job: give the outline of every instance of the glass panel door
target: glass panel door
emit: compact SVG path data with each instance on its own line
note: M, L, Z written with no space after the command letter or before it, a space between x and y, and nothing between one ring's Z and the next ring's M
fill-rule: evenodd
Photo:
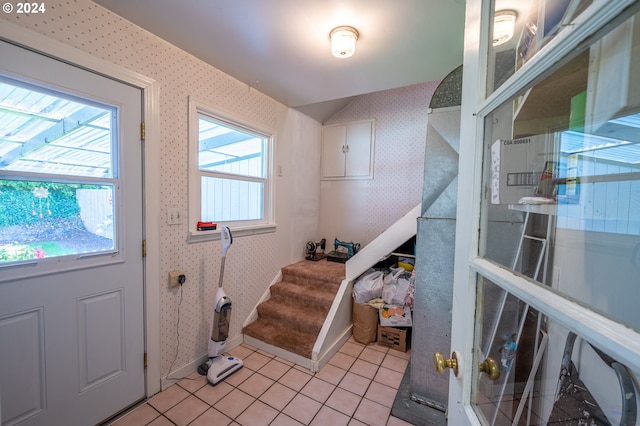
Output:
M457 248L452 344L459 375L450 382L450 420L460 424L549 424L555 421L576 424L585 419L572 403L565 401L567 371L579 371L570 378L580 378L579 388L589 389L589 399L580 393L579 399L599 409L589 413L589 419L604 418L613 423L637 424L637 385L640 374L640 321L635 305L640 298L638 279L640 268L640 91L640 2L595 2L582 12L590 21L577 21L570 31L564 30L513 74L522 79L510 79L484 102L484 77L479 87L466 71L462 115L481 117L477 122L461 124L461 140L482 140L461 149L461 167L470 171L461 178ZM475 23L492 2L468 1L468 24L476 24L477 34L488 26ZM469 55L472 72L482 74L484 61ZM630 376L631 390L621 392L623 374ZM461 245L471 242L467 252ZM471 108L464 99L476 102Z
M484 184L489 195L485 202L482 232L484 245L481 249L482 256L530 278L531 284L549 287L564 297L570 298L640 331L640 320L636 306L640 296L640 286L635 278L640 270L640 100L637 88L640 84L640 15L634 15L566 60L543 78L494 110L485 120L485 163Z
M476 401L478 415L485 425L608 424L636 425L637 419L637 391L633 385L637 372L607 354L607 348L598 348L585 339L506 292L489 280L481 279L478 287L482 304L478 317L479 341L476 358L483 361L472 397Z

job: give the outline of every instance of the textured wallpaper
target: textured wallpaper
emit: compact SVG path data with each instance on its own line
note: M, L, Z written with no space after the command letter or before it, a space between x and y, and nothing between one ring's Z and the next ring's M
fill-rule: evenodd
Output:
M193 95L200 101L275 132L276 144L274 164L282 169L282 176L276 177L276 212L277 232L235 239L226 259L224 287L233 304L230 338L239 336L243 323L281 266L302 258L304 243L315 236L318 222L319 184L319 146L320 124L298 112L290 109L105 9L87 0L47 1L47 12L40 15L1 15L0 20L5 19L156 80L160 87L159 114L160 140L146 143L159 143L160 176L158 182L146 182L147 190L159 192L159 282L146 285L158 286L160 295L160 317L161 375L165 377L171 366L173 371L206 354L212 301L218 284L220 261L220 241L187 244L187 225L166 225L166 208L177 208L187 214L188 144L188 97ZM188 278L181 291L168 288L168 272L172 270L182 270ZM305 197L297 202L296 196Z
M308 117L279 103L88 0L47 1L47 13L42 15L1 15L0 20L5 19L156 80L160 88L159 113L159 150L160 174L158 182L146 182L147 190L158 191L160 200L159 219L159 282L146 285L158 286L160 301L161 376L180 368L206 354L212 301L218 281L220 262L220 241L187 244L187 225L166 225L166 208L177 208L186 214L188 200L187 123L188 97L194 95L200 101L277 132L274 166L282 168L282 176L275 177L277 232L235 239L226 259L224 288L233 303L230 338L238 337L243 323L281 266L303 258L305 241L323 237L331 241L334 237L366 243L421 201L421 194L428 104L437 83L424 84L357 97L326 124L372 118L376 118L375 179L362 181L320 183L320 149L321 125ZM171 270L182 270L188 278L181 291L168 289L167 276Z
M321 182L321 210L319 238L323 237L332 242L336 238L345 241L358 242L364 246L421 202L427 125L429 104L439 82L431 82L390 90L382 91L356 97L344 108L323 124L328 125L375 118L374 178L370 180L325 181Z

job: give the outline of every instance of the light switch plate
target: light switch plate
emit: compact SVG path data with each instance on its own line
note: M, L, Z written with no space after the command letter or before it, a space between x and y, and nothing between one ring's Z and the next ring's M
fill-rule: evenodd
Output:
M180 209L174 208L169 208L171 209L167 209L167 224L172 225L182 224L183 222L182 213Z

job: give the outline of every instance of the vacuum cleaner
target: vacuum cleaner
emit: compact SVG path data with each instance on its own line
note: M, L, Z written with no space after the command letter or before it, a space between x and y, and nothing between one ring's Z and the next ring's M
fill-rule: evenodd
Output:
M229 331L232 304L230 299L226 295L223 289L223 283L225 259L227 251L232 243L232 235L229 227L223 226L221 230L222 254L219 283L214 299L212 309L210 335L208 346L208 361L203 364L198 368L198 372L202 375L206 375L208 381L211 385L215 385L244 366L242 360L232 356L224 356L224 350Z

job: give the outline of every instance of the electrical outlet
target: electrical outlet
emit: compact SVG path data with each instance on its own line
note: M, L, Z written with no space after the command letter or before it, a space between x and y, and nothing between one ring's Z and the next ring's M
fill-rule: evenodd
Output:
M182 213L180 209L174 208L170 208L172 209L167 209L167 224L172 225L182 224L183 222L183 218Z
M180 277L185 275L182 271L176 270L174 271L170 271L169 274L169 288L175 288L180 286L181 285L180 281Z

